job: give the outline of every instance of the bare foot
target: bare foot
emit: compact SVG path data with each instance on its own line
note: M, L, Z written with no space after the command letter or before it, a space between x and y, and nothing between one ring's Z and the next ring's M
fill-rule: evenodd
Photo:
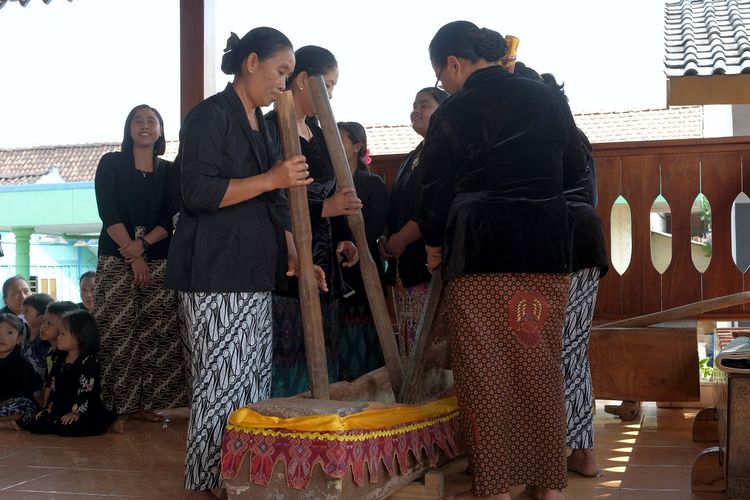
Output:
M3 420L5 421L0 421L0 430L20 430L20 428L16 421L10 420Z
M108 432L111 432L119 434L124 434L124 428L125 418L118 417L113 423L108 430Z
M484 496L477 496L473 494L472 490L468 490L463 492L454 492L446 493L445 500L471 500L475 499L492 500L511 500L511 497L509 493L504 493L496 495Z
M9 430L20 430L18 423L21 418L21 413L16 413L14 414L0 417L0 429Z
M593 449L573 449L571 454L567 459L567 469L586 477L602 477L604 474L602 470L597 468Z
M532 485L527 485L525 491L526 494L536 500L564 500L565 496L561 490L555 490Z
M151 410L142 409L136 414L136 418L151 422L163 422L165 419L165 417Z

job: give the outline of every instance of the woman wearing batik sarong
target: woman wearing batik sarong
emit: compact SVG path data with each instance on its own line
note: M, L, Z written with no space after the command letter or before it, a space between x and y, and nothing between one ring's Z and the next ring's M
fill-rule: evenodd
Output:
M417 220L427 247L429 270L441 267L446 284L444 310L451 343L457 397L473 482L472 488L456 497L511 499L508 492L513 485L526 484L532 496L547 499L563 498L562 489L566 487L565 422L561 360L564 313L568 301L571 235L563 190L562 152L568 138L566 111L547 85L510 74L498 64L507 47L501 34L461 20L441 27L430 44L430 58L438 80L452 96L433 114L423 153L423 197Z
M588 355L588 348L599 281L608 269L608 259L600 219L594 206L596 198L595 168L590 144L584 133L572 121L571 136L582 143L585 157L586 168L582 174L569 175L568 163L564 157L566 202L573 221L573 258L569 301L566 311L562 363L567 423L566 445L572 451L567 460L568 469L587 477L598 477L604 473L596 466L594 450L593 407L594 399ZM544 74L545 81L558 88L557 83L552 75ZM565 100L564 94L559 86L559 95Z
M180 311L186 324L187 342L191 357L191 414L187 436L185 488L192 491L192 496L214 497L210 490L220 487L219 473L222 435L228 418L232 410L269 397L271 384L272 323L271 292L284 274L293 275L296 259L289 226L288 207L280 189L307 185L310 181L304 156L299 155L277 163L260 108L270 105L284 89L295 64L292 44L284 34L272 28L255 28L240 39L233 33L228 41L220 68L235 78L224 90L196 105L186 117L180 135L182 207L170 250L167 272L167 285L178 291Z
M422 171L420 160L424 145L423 140L403 161L394 180L389 201L387 228L386 233L378 239L379 254L390 261L386 276L393 286L399 348L403 362L407 363L415 342L421 313L427 296L431 277L425 266L426 255L419 228L414 220L420 202ZM449 97L444 90L432 87L420 89L415 96L410 117L413 130L423 138L426 136L431 117L440 104Z
M339 381L338 358L339 300L343 293L342 269L355 264L359 258L357 248L351 241L351 234L343 215L355 215L362 207L361 201L353 195L353 191L337 189L335 175L322 130L318 124L310 86L308 79L322 76L330 99L338 80L339 72L335 56L325 48L309 45L295 50L295 70L287 80L287 88L293 94L301 152L306 159L313 182L307 186L308 204L311 228L313 262L325 271L328 291L320 296L328 376L331 383ZM302 312L297 278L291 278L286 285L286 292L273 294L273 360L271 393L273 397L288 397L310 390L304 341ZM278 137L278 117L275 110L265 116L271 137Z
M600 219L595 209L597 194L595 167L590 143L584 133L577 128L571 112L569 116L569 140L563 154L563 183L567 205L573 224L573 254L570 292L565 322L562 363L567 424L566 446L572 450L567 460L568 469L588 477L596 477L602 475L596 464L594 450L593 407L593 394L588 355L588 348L599 280L608 270L608 261ZM568 102L563 89L552 74L541 75L519 62L515 66L515 74L547 83L552 88L564 107L568 109ZM581 147L584 153L584 163L579 160Z
M184 355L178 318L176 293L164 287L167 256L173 227L170 210L166 201L169 190L169 173L175 166L158 156L165 153L164 123L157 109L144 104L134 107L126 117L121 151L108 153L100 159L95 176L95 193L102 226L99 241L94 313L102 345L97 356L101 363L102 393L105 403L117 412L120 419L138 418L159 422L165 418L155 410L182 407L187 401Z

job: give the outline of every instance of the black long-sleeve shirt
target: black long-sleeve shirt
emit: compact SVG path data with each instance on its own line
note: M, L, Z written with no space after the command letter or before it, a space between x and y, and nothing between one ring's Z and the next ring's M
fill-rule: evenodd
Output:
M356 192L363 205L362 210L368 247L382 279L384 274L382 261L378 251L377 238L382 235L385 228L388 215L388 194L383 179L378 175L367 171L359 167L352 176ZM365 289L361 274L361 270L358 262L353 268L342 268L344 281L358 293L365 294Z
M30 361L23 357L18 346L4 358L0 359L0 401L11 398L24 397L33 399L34 393L42 388L43 382L41 378L36 372Z
M571 228L563 191L562 151L568 141L568 127L565 112L548 86L509 73L498 65L476 70L466 81L463 89L444 102L432 116L421 158L423 173L423 191L417 219L424 241L431 246L443 246L443 273L446 280L470 273L526 272L568 273L571 266Z
M181 212L169 253L166 283L169 288L184 291L221 292L253 292L274 290L286 269L286 246L283 231L290 228L288 205L282 193L276 190L227 207L219 207L231 180L259 175L269 170L276 160L260 109L255 110L260 130L252 130L243 105L232 85L228 84L225 90L199 103L186 117L180 135Z
M147 253L148 260L164 259L167 257L173 225L167 204L168 180L168 171L171 167L171 162L155 157L153 172L144 174L136 169L132 152L113 152L105 154L100 160L95 177L95 190L99 214L102 221L102 229L99 240L98 255L114 256L119 257L118 244L107 234L107 228L121 222L125 227L131 239L136 239L135 226L145 226L145 235L158 226L163 227L168 234L167 238L152 245Z
M423 149L424 143L420 143L404 160L394 181L389 202L388 223L388 237L399 231L409 222L416 220L421 198L422 186L422 174L423 170L420 165L420 156ZM408 288L421 284L430 282L431 276L425 265L427 258L424 242L421 238L406 246L405 250L398 260L389 267L388 275L390 283L395 283L396 266L398 271L398 275L404 286Z

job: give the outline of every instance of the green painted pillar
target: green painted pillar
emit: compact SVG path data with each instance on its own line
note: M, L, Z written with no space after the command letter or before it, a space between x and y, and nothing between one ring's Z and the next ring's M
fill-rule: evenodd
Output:
M30 275L30 237L34 232L34 228L25 227L21 228L14 228L10 231L15 235L16 255L16 273L21 275L28 279Z

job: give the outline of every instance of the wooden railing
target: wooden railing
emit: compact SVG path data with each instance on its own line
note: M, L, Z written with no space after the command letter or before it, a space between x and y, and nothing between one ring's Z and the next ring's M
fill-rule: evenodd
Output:
M622 195L630 207L632 252L629 263L621 274L611 266L610 272L601 280L595 316L600 320L625 318L659 311L702 300L750 290L750 273L740 272L732 257L732 206L737 197L742 191L750 196L750 137L659 141L599 144L594 145L599 193L598 210L601 216L607 248L611 249L611 213L616 200ZM712 257L707 269L702 274L697 270L691 257L691 207L700 192L710 202L712 218ZM653 203L660 194L671 208L672 253L670 263L662 275L651 262L651 211ZM373 158L373 169L383 176L389 189L405 155L385 155ZM729 318L750 317L750 304L725 309L709 316ZM748 171L743 176L743 164Z

